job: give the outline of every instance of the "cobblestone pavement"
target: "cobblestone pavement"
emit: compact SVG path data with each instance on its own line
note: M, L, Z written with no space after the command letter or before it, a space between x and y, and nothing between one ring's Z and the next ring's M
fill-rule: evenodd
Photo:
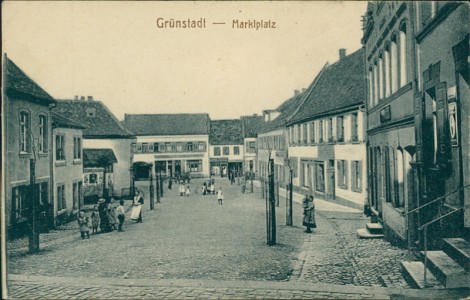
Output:
M428 290L399 289L344 286L325 284L307 284L288 282L244 281L184 280L179 279L173 280L157 280L141 279L137 280L100 278L84 279L13 275L13 279L9 285L10 299L161 299L459 299L468 297L469 293L464 291Z
M364 226L368 219L361 214L345 210L339 211L317 210L317 228L314 234L305 234L300 226L285 226L285 202L282 197L277 211L278 246L266 246L265 203L258 192L241 194L239 185L231 186L226 179L218 179L215 184L222 185L225 195L224 205L218 205L215 196L204 196L195 193L195 188L200 186L201 181L191 182L193 194L190 198L177 196L177 185L171 191L165 190L165 196L153 211L149 211L149 202L147 196L143 214L144 224L137 224L127 219L124 233L116 232L94 235L88 240L80 240L78 229L70 225L69 234L41 245L42 249L39 254L31 255L17 249L8 253L7 277L10 295L18 299L28 296L51 298L239 298L394 298L417 291L408 287L401 274L399 261L406 257L406 250L399 249L382 240L367 240L355 238L356 229ZM301 224L301 204L294 202L294 224ZM190 280L205 281L205 285L196 284ZM141 282L151 280L145 287L140 286Z
M304 243L299 256L299 262L293 274L298 276L298 280L304 282L314 282L362 286L381 286L403 288L409 288L401 272L400 261L407 259L408 254L406 250L395 247L381 239L357 239L356 234L356 228L364 227L368 219L361 214L341 212L319 211L317 215L318 229L312 234L304 236Z

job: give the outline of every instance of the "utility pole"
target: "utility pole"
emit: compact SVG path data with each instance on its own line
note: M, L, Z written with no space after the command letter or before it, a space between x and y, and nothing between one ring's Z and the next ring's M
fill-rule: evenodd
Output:
M276 218L275 205L274 182L274 159L269 158L269 163L269 193L268 191L269 199L269 219L270 223L269 226L271 230L270 229L270 234L268 242L268 245L275 245L276 243Z
M284 161L284 163L289 169L289 181L288 188L289 196L287 200L286 198L286 225L288 226L292 226L293 224L293 171L291 161L290 161L287 156Z
M154 208L154 194L153 177L153 171L152 169L153 167L154 166L150 165L149 173L149 184L150 204L150 210L153 210Z
M161 170L160 166L158 169L160 170L158 170L159 174L159 181L160 193L160 197L163 197L163 183L161 171Z
M35 158L30 158L30 188L31 210L31 224L29 242L29 253L35 253L39 252L39 248L38 213L38 197L36 197L35 184L35 165L36 163Z

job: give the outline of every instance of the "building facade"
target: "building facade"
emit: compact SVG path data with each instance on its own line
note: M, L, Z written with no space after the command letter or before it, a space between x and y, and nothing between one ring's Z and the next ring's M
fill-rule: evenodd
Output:
M235 177L243 174L244 150L244 141L242 133L242 122L238 119L231 120L210 120L210 131L209 135L210 149L209 151L211 175L226 177L233 173Z
M469 7L467 3L429 1L421 2L382 1L369 3L364 22L364 34L362 42L365 48L368 98L367 105L369 180L369 200L373 213L384 226L386 238L399 241L408 241L409 246L423 246L424 235L418 228L429 222L433 222L429 231L429 247L439 247L444 236L463 236L469 227L468 212L464 207L468 202L468 149L468 102L468 27ZM448 211L452 214L441 219Z
M86 127L83 131L83 149L111 149L116 156L117 162L113 168L113 189L109 194L117 197L121 196L124 190L129 190L132 183L131 171L132 161L132 144L135 138L133 134L126 130L104 104L100 101L95 100L89 95L86 100L85 97L73 100L59 100L56 107L54 108L54 112L75 122L82 124Z
M244 142L244 148L243 171L245 174L251 172L257 174L258 170L257 168L258 164L257 155L257 139L258 133L261 129L264 123L263 116L259 116L255 114L256 115L250 116L241 116L242 131Z
M133 147L133 163L138 164L143 163L152 168L153 175L157 174L167 177L175 178L188 173L192 178L201 177L209 177L209 116L205 114L126 114L123 122L124 126L136 135L136 141ZM142 173L144 173L151 174L144 170Z
M41 213L46 217L41 220L43 226L48 226L51 221L52 215L50 209L53 203L51 192L52 182L51 178L52 154L51 109L55 104L55 100L26 74L12 61L5 54L3 62L3 94L2 109L4 117L2 125L3 139L3 166L4 170L3 185L3 190L5 210L5 222L7 238L13 238L19 235L28 233L32 214L32 207L31 184L34 184L34 200L40 207Z
M288 138L288 153L298 176L294 177L293 184L296 191L302 194L310 194L343 205L363 210L367 197L365 127L365 108L364 104L366 99L364 80L364 56L362 48L347 57L344 48L340 52L340 60L334 64L325 66L307 90L304 100L287 124Z
M84 206L83 197L83 139L82 132L84 127L79 124L54 113L52 115L52 123L53 169L53 197L54 201L53 206L55 224L63 223L76 218L79 210Z

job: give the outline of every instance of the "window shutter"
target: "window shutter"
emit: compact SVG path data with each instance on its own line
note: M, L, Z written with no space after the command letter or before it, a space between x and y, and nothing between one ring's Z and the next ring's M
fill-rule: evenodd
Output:
M437 117L438 135L438 145L437 160L437 164L441 166L446 166L450 158L448 147L449 149L450 142L448 142L449 134L447 115L447 92L446 83L444 82L436 86Z

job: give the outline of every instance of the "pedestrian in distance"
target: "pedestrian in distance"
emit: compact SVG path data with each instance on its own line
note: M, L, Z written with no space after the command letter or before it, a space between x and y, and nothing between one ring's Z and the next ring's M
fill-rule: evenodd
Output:
M206 195L207 191L207 183L204 181L202 185L202 195Z
M173 182L171 176L169 179L168 185L168 189L171 190L172 188L172 186Z
M89 218L86 216L84 211L80 211L79 214L79 216L77 220L79 225L81 237L84 240L86 236L89 240L90 233L89 235Z
M131 219L136 221L138 223L142 223L142 207L144 203L143 193L138 191L137 190L133 199L133 204L132 202L133 207L132 208Z
M223 205L223 199L224 197L223 192L221 187L219 187L219 189L217 191L217 195L218 203L219 205Z
M91 215L92 221L92 234L97 234L98 232L98 228L100 224L100 218L99 214L98 207L99 206L95 205L93 211Z
M187 197L190 197L190 187L189 184L186 188L186 189L185 193Z
M107 232L112 231L111 228L109 221L108 210L108 204L107 204L105 199L101 197L98 201L98 208L100 220L100 232L103 233Z
M314 199L313 195L306 195L306 196L303 201L302 206L304 211L303 212L303 226L307 226L305 232L308 233L312 233L312 228L316 228L316 223L314 211L315 210L315 206L313 201Z
M108 215L110 226L110 228L113 230L117 230L116 225L118 222L117 218L116 217L116 212L115 201L113 197L111 197L110 202L108 205Z
M179 191L180 195L180 196L184 196L185 194L185 188L184 184L180 183Z
M213 181L210 186L210 192L211 194L215 194L215 185Z
M119 205L116 210L117 217L119 222L118 228L118 232L123 232L122 226L123 226L125 219L125 215L124 200L120 200Z

